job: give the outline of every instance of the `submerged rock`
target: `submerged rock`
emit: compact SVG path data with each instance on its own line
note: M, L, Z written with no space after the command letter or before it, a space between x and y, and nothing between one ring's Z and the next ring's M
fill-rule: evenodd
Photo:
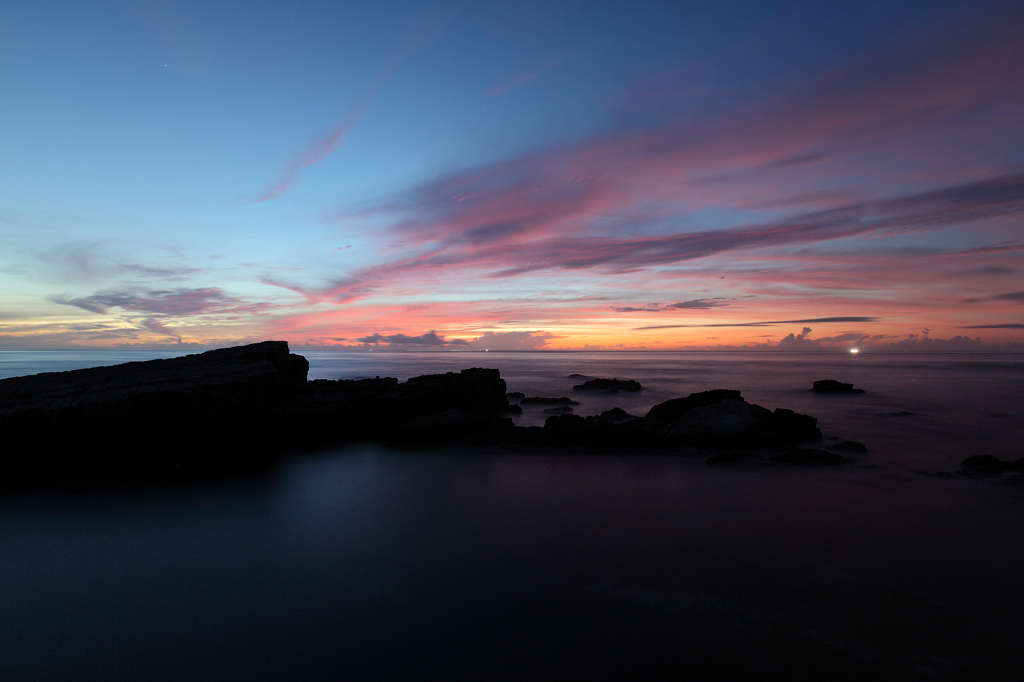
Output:
M527 405L579 405L579 403L567 397L526 397L520 400L520 404Z
M642 390L641 384L634 380L625 380L596 378L584 382L583 384L573 386L573 391L585 391L608 392L629 391L633 392Z
M1004 461L990 454L974 455L966 459L961 464L961 468L958 473L968 476L995 476L1007 472L1024 472L1024 458L1013 461Z
M863 389L854 388L852 384L829 379L831 380L820 380L813 383L812 391L819 393L865 393Z

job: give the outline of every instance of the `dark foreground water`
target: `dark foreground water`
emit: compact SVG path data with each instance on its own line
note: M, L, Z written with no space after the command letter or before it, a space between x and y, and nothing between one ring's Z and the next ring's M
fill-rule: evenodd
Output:
M582 415L618 406L638 414L664 399L711 388L739 388L748 400L770 408L787 406L819 417L825 436L867 442L859 466L833 470L774 467L717 469L691 458L527 455L495 452L398 452L367 445L296 456L258 479L171 489L22 495L0 499L0 679L518 679L659 678L730 679L1015 679L1024 664L1024 489L987 480L940 478L925 472L952 471L965 456L989 452L1007 460L1024 456L1024 356L873 356L661 353L375 354L311 352L311 377L409 376L472 366L500 367L511 389L539 395L571 395L570 373L637 379L650 388L639 394L580 398ZM860 396L817 396L806 391L813 379L849 380L869 392ZM0 353L0 377L12 367L69 368ZM540 423L540 411L524 414L523 423Z

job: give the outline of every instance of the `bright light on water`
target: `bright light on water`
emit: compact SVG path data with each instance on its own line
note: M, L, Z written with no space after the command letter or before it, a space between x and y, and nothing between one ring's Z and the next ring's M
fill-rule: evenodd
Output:
M850 353L855 354L859 352L859 349L855 348L851 348L850 351Z

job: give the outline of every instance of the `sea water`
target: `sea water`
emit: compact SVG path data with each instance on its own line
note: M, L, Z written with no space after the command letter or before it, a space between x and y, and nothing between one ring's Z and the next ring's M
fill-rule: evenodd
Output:
M359 444L292 456L259 478L145 491L120 489L25 493L0 499L0 679L373 679L674 678L678 675L804 679L1005 679L1024 662L1024 490L989 480L938 477L968 456L987 452L1008 460L1024 456L1024 355L877 355L697 353L374 353L309 351L310 378L399 377L479 366L500 368L509 388L529 395L574 397L581 415L618 407L639 415L660 401L711 388L739 389L749 402L815 415L826 439L858 440L869 445L856 466L822 469L793 467L715 468L696 458L440 450L407 452ZM128 357L0 352L0 377L146 358L137 350ZM571 374L637 380L645 387L639 394L574 394ZM850 381L865 394L821 395L808 391L814 379ZM519 423L542 424L542 409L528 408Z

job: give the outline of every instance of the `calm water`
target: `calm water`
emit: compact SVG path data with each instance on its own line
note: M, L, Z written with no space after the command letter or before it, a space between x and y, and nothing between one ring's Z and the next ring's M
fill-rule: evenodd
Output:
M966 456L986 452L1013 459L1024 456L1024 356L651 353L345 353L308 351L312 378L400 377L480 366L499 367L510 388L532 395L572 395L569 374L638 379L646 388L638 395L578 396L582 415L619 406L636 415L665 399L712 388L739 388L750 402L817 415L824 435L868 443L859 467L836 469L717 469L687 458L512 455L493 452L397 452L365 444L296 456L260 479L158 491L116 491L21 495L0 500L0 678L7 679L375 679L657 676L678 670L712 678L735 676L800 679L1001 679L1024 663L1024 533L1024 490L987 481L940 478L918 472L951 471ZM115 355L0 351L0 377L156 357L139 351ZM822 377L848 381L869 391L863 396L816 396L806 389ZM520 423L541 423L540 410L525 414ZM881 417L902 410L914 416Z

